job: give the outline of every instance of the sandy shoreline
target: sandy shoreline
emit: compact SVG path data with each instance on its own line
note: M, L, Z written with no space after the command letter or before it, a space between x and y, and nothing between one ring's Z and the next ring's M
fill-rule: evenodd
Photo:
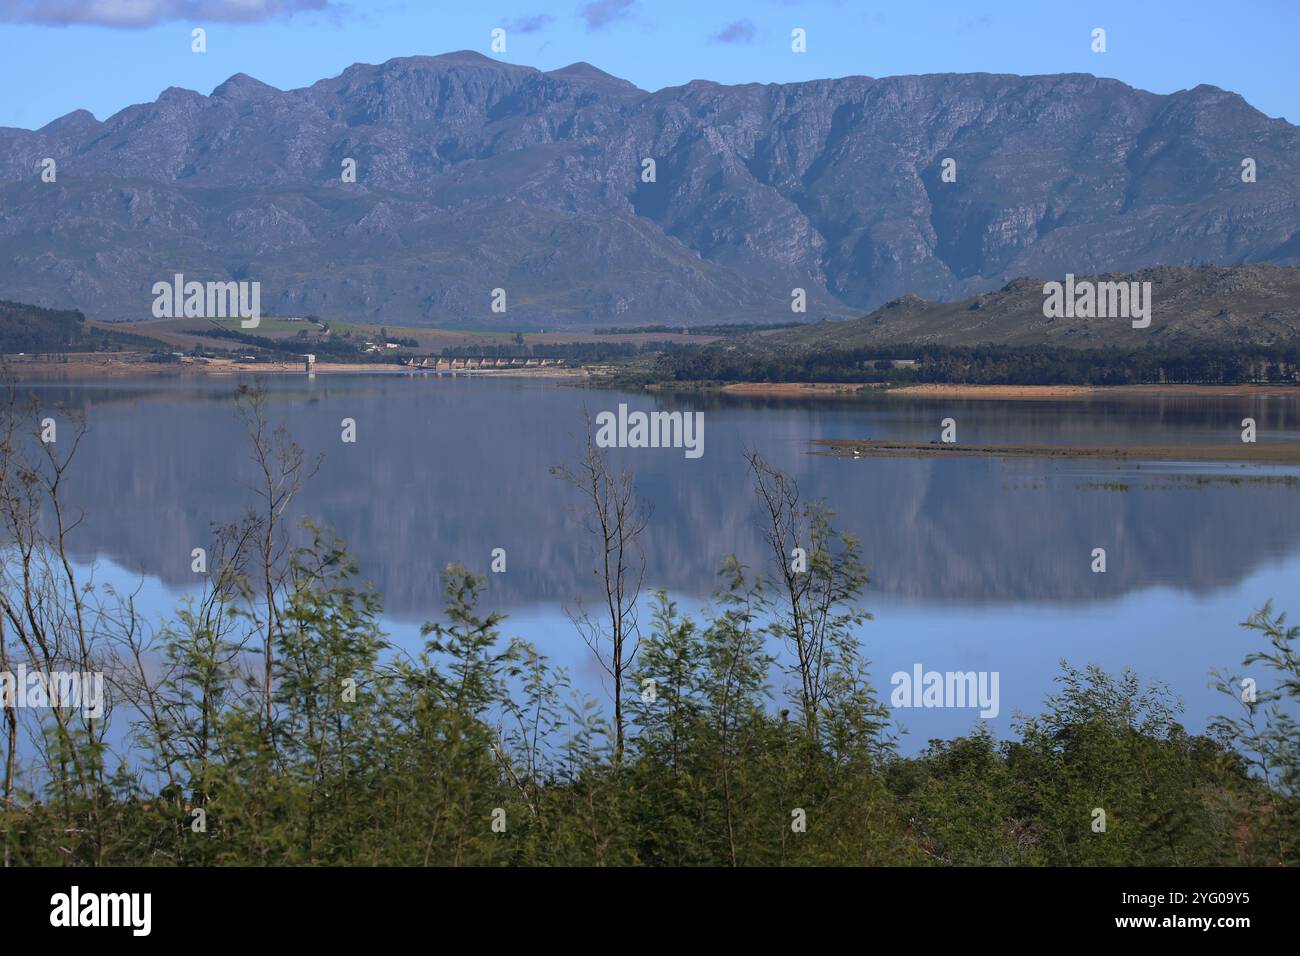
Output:
M883 384L861 383L735 383L721 387L721 391L729 394L765 397L850 397L864 390L884 392L887 388Z
M1032 444L1010 445L971 445L885 440L815 439L810 441L816 455L846 458L884 457L937 458L977 456L1007 458L1051 458L1202 462L1235 462L1261 464L1300 464L1300 442L1241 443L1235 442L1207 445L1056 446Z
M922 384L889 389L885 394L909 397L928 397L1007 400L1071 400L1114 396L1159 398L1182 397L1264 397L1268 396L1289 397L1300 397L1300 387L1284 385L1180 385L1083 386L1027 386Z
M761 397L850 397L866 390L874 395L913 398L1014 401L1019 400L1078 400L1103 397L1170 398L1213 397L1300 397L1300 387L1284 385L1173 385L1081 386L924 384L894 387L881 384L811 383L738 383L722 387L724 393Z

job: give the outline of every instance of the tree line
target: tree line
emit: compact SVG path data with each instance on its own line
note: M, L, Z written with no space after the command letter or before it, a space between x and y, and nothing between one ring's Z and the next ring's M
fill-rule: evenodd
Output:
M1070 385L1205 384L1294 383L1300 380L1300 344L1271 346L1195 345L1184 348L1084 349L1043 346L954 346L900 344L846 349L822 348L802 352L776 351L765 347L745 349L664 345L653 367L653 377L662 381L848 382L913 384ZM916 361L915 367L894 365L899 359Z
M156 348L156 340L87 325L83 314L78 310L49 309L10 301L0 301L0 354L57 355L75 352L113 351L129 348Z

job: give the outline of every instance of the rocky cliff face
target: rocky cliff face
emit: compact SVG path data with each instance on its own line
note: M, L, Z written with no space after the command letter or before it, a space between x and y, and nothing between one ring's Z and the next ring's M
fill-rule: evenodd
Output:
M859 315L906 293L952 300L1001 287L1015 277L1128 271L1160 264L1300 262L1300 129L1260 114L1236 95L1206 86L1162 97L1092 76L935 75L728 87L702 81L650 94L584 63L548 73L460 53L356 66L302 90L281 91L239 74L206 95L175 88L101 122L79 110L37 131L0 129L0 297L82 309L92 319L147 318L153 283L173 276L259 280L263 311L415 324L507 325L511 328L791 320L791 289L807 289L809 319ZM507 290L507 316L490 311L492 289ZM1258 182L1242 183L1241 162L1249 156L1258 166ZM57 182L40 181L43 158L57 160ZM340 181L345 158L356 159L357 182ZM656 182L641 182L643 159L655 159ZM955 159L956 182L942 181L945 158Z

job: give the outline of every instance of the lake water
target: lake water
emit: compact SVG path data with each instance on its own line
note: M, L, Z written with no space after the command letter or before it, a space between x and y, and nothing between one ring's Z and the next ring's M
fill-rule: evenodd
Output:
M851 460L807 455L811 438L938 439L941 418L956 418L959 441L1086 445L1239 442L1242 418L1256 418L1260 441L1300 440L1300 402L1295 398L1173 399L1013 402L884 399L770 399L632 394L569 387L534 379L393 374L270 378L268 412L321 464L296 506L336 529L385 600L387 628L402 642L418 642L418 624L439 613L439 571L455 560L487 574L493 548L507 549L508 571L489 575L488 605L511 615L506 626L573 668L578 685L600 694L600 675L563 611L592 585L592 540L580 527L573 491L549 473L580 454L585 408L704 411L704 455L692 461L678 448L615 451L616 462L630 466L654 512L644 538L648 586L665 587L691 612L707 603L721 559L730 551L752 565L766 560L743 450L753 448L797 478L804 497L827 499L841 527L860 535L873 580L862 602L875 618L862 629L878 688L886 698L894 671L998 671L1001 713L990 724L1007 734L1014 710L1037 710L1064 658L1165 681L1182 699L1193 731L1231 704L1208 687L1211 668L1234 668L1256 643L1237 624L1267 599L1300 615L1300 469L1211 464L973 458ZM74 538L74 554L106 580L140 579L145 606L161 615L194 583L190 550L208 544L211 525L236 520L252 503L254 474L234 407L234 379L23 382L44 404L83 409L90 427L69 478L69 497L87 513ZM905 752L974 726L974 710L897 710ZM1107 573L1091 572L1093 548L1107 549ZM340 441L343 418L356 420L356 444Z

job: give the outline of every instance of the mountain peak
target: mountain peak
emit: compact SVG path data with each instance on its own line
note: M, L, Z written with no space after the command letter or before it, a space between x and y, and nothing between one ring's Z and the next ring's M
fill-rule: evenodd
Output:
M54 120L42 127L38 132L45 133L57 133L68 132L98 126L99 122L92 113L84 109L76 109Z
M241 98L268 92L281 92L275 88L244 73L240 72L233 75L213 90L211 96L230 99Z
M579 82L591 84L599 84L609 90L623 90L632 91L640 89L630 82L600 69L585 61L579 61L560 68L546 72L546 76L564 80L570 82Z
M467 62L482 65L495 64L499 62L477 51L466 49L433 56L429 59L447 62Z
M194 90L182 87L174 86L169 86L160 93L158 98L158 102L162 102L172 100L186 100L203 99L202 95Z
M381 64L382 68L388 69L408 67L437 67L462 66L516 70L527 70L532 72L534 68L509 63L491 58L474 50L461 50L435 55L418 55L392 58ZM357 63L354 68L363 66Z
M546 75L562 77L570 79L588 79L611 80L625 84L627 81L606 72L585 61L577 61L557 69L548 71Z

